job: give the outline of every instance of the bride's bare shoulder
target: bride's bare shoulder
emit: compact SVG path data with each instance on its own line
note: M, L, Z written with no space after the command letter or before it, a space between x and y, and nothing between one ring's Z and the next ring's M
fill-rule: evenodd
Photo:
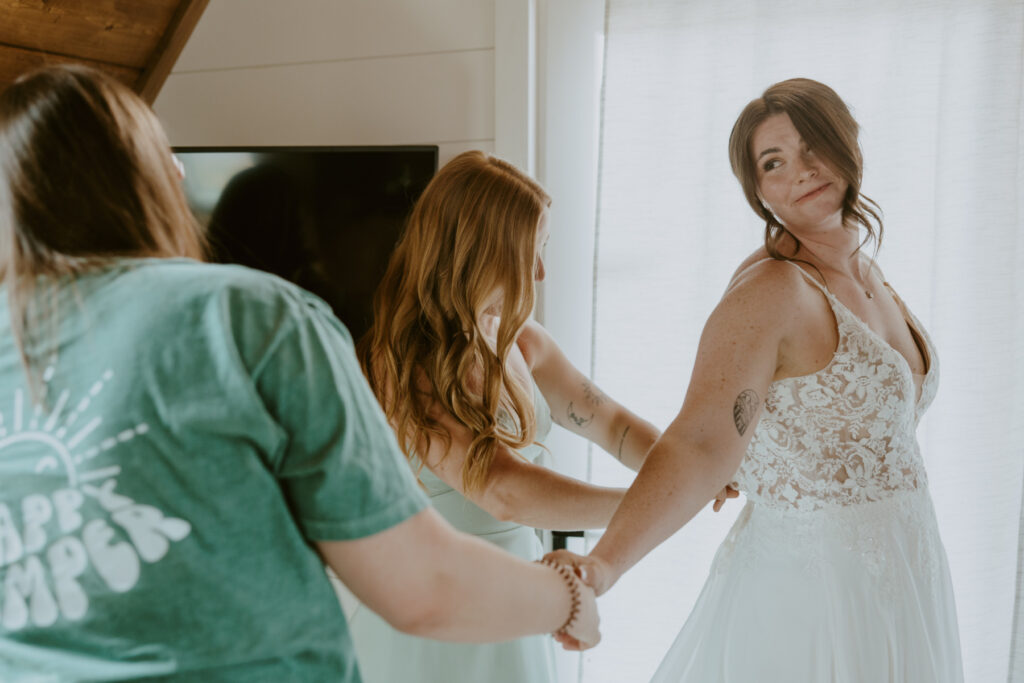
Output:
M758 298L783 294L793 294L802 289L803 277L795 265L770 257L762 247L746 258L734 272L726 289L726 297L739 290L758 295Z
M813 290L801 273L798 266L769 257L760 259L756 253L740 265L713 313L708 326L714 330L723 330L734 338L738 330L751 332L762 344L770 346L774 342L781 344L799 328L805 311L809 309L807 298Z
M754 265L763 261L769 260L773 260L764 247L762 246L749 255L738 267L734 272L730 281L734 281L736 277Z

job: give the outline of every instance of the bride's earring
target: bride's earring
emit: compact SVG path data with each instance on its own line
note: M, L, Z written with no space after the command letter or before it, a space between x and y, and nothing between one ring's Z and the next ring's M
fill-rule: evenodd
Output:
M769 206L764 200L759 200L762 208L763 214L766 218L770 218L776 223L781 224L781 222Z

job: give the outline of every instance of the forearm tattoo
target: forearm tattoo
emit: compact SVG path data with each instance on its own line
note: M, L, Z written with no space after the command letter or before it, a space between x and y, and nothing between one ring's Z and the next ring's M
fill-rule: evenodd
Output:
M759 397L753 390L747 389L738 395L733 407L733 416L735 425L738 432L741 437L753 421L760 401Z
M590 417L583 417L577 414L576 413L573 408L573 402L569 402L567 409L567 416L576 426L581 427L587 424L593 420L594 414L592 413Z
M620 439L620 442L617 453L617 459L621 461L622 459L622 451L625 439L630 427L631 426L627 425L624 430Z
M607 398L600 390L589 381L585 380L582 386L584 394L588 401L595 406L600 406Z

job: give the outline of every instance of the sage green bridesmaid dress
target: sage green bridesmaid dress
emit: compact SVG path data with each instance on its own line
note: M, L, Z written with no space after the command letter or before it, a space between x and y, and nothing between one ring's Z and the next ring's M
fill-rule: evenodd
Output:
M365 606L359 605L350 619L350 629L364 683L555 683L554 640L548 635L538 635L499 643L473 644L443 642L408 635L397 631ZM456 529L479 537L525 560L539 560L543 552L536 530L513 522L499 521L439 479L428 468L423 468L419 476L433 505ZM550 408L534 385L534 403L537 427L536 441L542 441L551 429ZM519 451L530 462L538 462L546 451L536 444Z

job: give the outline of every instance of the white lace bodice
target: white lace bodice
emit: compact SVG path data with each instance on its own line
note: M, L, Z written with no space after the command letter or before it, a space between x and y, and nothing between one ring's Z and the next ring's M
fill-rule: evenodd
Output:
M804 511L884 500L897 492L925 487L927 480L915 434L918 421L935 396L938 382L938 364L934 347L921 325L896 296L906 318L925 346L923 350L929 366L918 391L913 374L904 357L847 308L838 299L805 273L806 278L825 293L838 325L838 346L828 365L814 374L778 380L771 385L761 420L734 479L751 501L773 508Z

